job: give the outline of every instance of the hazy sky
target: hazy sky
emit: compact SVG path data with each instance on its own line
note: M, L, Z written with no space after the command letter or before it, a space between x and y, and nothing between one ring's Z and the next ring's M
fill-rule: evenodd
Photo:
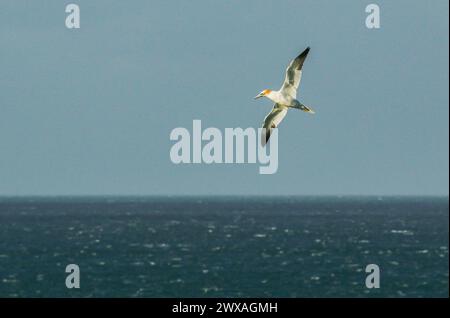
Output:
M1 195L156 194L404 194L449 195L448 1L262 1L181 1L75 1L81 8L81 29L68 31L65 26L65 1L34 1L0 0L0 191ZM176 127L192 128L192 119L201 119L204 127L259 127L272 106L268 100L255 101L251 98L265 88L279 89L288 62L308 45L312 48L304 67L299 99L316 110L316 116L292 110L279 127L279 169L275 175L258 175L258 164L174 165L169 158L171 130ZM373 2L381 7L381 29L367 30L365 6Z

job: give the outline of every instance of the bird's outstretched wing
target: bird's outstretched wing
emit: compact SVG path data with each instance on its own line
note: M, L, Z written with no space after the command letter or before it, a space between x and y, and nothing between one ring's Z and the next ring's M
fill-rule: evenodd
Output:
M287 114L288 108L284 106L282 106L276 103L273 107L272 111L265 117L263 127L263 131L261 143L264 145L267 143L270 137L273 128L276 128Z
M310 49L309 46L298 56L293 60L291 62L287 68L284 82L280 90L296 99L297 90L300 83L301 78L302 74L302 67Z

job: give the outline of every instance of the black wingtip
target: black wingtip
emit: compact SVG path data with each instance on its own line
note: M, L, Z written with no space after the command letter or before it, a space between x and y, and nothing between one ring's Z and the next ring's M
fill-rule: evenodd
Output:
M268 142L271 134L271 131L267 129L265 129L262 131L261 138L261 144L264 148Z

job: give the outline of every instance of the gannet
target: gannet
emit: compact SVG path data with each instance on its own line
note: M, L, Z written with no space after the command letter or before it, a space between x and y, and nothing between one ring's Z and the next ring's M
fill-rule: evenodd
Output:
M297 100L297 91L302 75L302 67L310 49L308 46L307 48L290 63L286 70L285 79L281 89L277 91L266 89L253 98L257 99L261 97L266 97L275 103L271 112L264 119L263 129L265 129L265 133L263 136L262 144L265 145L269 139L273 128L277 127L286 115L289 108L295 108L312 114L316 113L311 108L304 105Z

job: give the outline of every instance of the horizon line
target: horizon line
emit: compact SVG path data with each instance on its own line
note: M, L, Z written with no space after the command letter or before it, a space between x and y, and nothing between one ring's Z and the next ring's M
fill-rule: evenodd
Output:
M282 198L287 197L335 197L339 198L352 197L365 197L380 198L384 197L388 198L399 197L430 197L449 198L449 194L0 194L0 198L28 198L32 197L39 198L65 198L69 197L78 198L87 198L91 197L106 198L110 197L123 198L150 198L173 197L220 197L269 197L274 198L278 197Z

